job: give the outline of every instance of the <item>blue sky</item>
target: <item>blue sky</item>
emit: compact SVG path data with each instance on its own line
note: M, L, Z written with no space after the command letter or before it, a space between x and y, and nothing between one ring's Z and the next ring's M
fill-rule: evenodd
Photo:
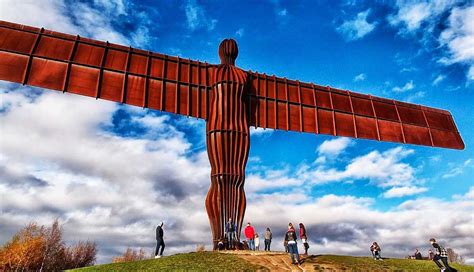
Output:
M222 39L232 37L239 43L238 67L250 70L448 110L452 113L467 148L462 151L268 130L252 130L246 186L248 205L246 218L260 228L270 226L278 233L282 221L304 221L313 233L311 241L319 253L365 255L368 243L376 239L394 256L404 256L417 246L427 250L426 239L436 236L474 263L473 196L474 153L473 149L474 47L473 4L467 1L376 1L151 1L114 0L75 1L48 0L40 4L6 0L0 3L0 19L47 28L212 63L218 63L217 47ZM64 95L1 82L0 141L0 176L0 223L1 243L28 221L46 222L55 216L65 223L66 238L73 240L89 238L99 242L99 262L106 262L129 246L151 248L150 231L159 219L169 223L169 253L193 250L197 244L209 245L210 235L203 202L209 183L209 166L205 149L203 121L70 95ZM191 223L197 226L189 233L184 233ZM437 224L437 216L445 217L445 222Z

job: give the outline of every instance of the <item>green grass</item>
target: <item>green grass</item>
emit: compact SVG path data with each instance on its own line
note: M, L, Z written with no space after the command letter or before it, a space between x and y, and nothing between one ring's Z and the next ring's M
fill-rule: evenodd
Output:
M159 259L153 259L142 261L99 265L69 271L269 271L264 267L252 264L232 254L225 254L214 252L193 252L195 253L179 254ZM336 255L319 255L306 258L304 266L307 268L311 267L318 271L323 271L331 269L338 269L337 271L420 271L430 271L435 272L439 270L435 264L431 261L400 259L386 259L382 261L376 261L371 258L365 257L338 256ZM474 272L474 266L453 264L451 265L460 271Z
M222 254L214 252L192 252L194 253L178 254L158 259L121 263L117 263L93 266L69 271L150 271L248 271L265 270L265 268L263 267L251 264L242 259L230 254Z
M348 271L440 271L433 261L423 260L399 259L385 259L382 261L377 261L372 258L366 257L355 257L331 255L322 255L307 259L307 263L315 263L316 266L320 266L320 269L324 268L324 264L332 265L336 265L340 267L340 269L345 269ZM449 265L461 271L474 271L474 266L454 264Z

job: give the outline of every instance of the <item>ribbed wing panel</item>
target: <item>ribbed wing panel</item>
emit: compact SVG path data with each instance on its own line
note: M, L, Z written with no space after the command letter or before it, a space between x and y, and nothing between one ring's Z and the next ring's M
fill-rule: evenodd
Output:
M250 105L249 109L250 125L257 127L342 136L438 147L457 149L464 149L464 144L451 115L448 111L360 94L317 85L249 72L251 80L251 86L248 98Z
M209 64L150 52L133 48L37 28L0 21L0 79L44 88L73 93L143 107L200 118L206 119L209 99L209 78L214 67Z

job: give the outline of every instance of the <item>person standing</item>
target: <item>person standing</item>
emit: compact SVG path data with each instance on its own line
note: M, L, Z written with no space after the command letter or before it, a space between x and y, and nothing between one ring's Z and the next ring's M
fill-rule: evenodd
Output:
M291 223L289 223L288 230L286 233L285 237L285 241L287 242L289 252L292 260L292 264L300 264L300 259L298 251L297 242L297 237L296 232Z
M265 247L265 251L270 251L270 247L272 239L272 233L270 229L271 228L267 228L264 235L265 241L264 239Z
M422 260L423 258L421 253L418 248L417 248L414 254L414 258L417 260Z
M161 223L156 227L156 241L155 258L161 258L163 255L164 247L165 249L164 236L163 227L164 223L163 222L159 222ZM161 247L161 252L160 250Z
M430 249L429 248L428 255L429 260L433 260L434 256L434 254L432 250Z
M381 249L377 242L373 242L373 243L370 248L371 251L374 258L374 260L382 260L381 255L380 256Z
M228 249L233 249L234 247L234 241L235 237L236 227L235 223L233 223L232 218L229 218L228 222L226 224L225 230L228 241L227 246L228 244Z
M254 238L255 250L259 251L260 239L258 233L255 233L255 234Z
M253 225L252 227L249 221L244 231L245 236L247 240L249 248L249 250L255 250L255 246L254 241L255 231L253 227Z
M299 229L300 239L301 239L305 249L305 255L308 255L308 251L309 247L307 235L305 227L303 224L304 223L299 223L299 225L300 231Z
M434 255L433 260L439 268L443 271L453 272L457 271L457 270L449 266L448 260L448 256L447 252L444 247L442 247L439 243L438 244L434 238L432 238L429 240L431 244L435 249L436 250ZM440 259L443 264L443 266L439 261Z

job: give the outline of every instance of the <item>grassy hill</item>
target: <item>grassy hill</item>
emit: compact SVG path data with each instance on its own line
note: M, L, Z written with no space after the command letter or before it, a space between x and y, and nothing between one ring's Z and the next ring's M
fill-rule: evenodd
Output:
M386 259L382 261L376 261L368 257L359 257L328 255L314 255L304 258L304 263L300 266L291 265L289 256L287 254L276 252L267 253L263 252L259 252L239 251L241 252L226 252L222 253L214 252L198 252L175 255L159 259L122 263L100 265L69 271L185 271L296 271L428 271L440 271L432 261L411 260L403 259ZM474 272L474 266L452 264L459 271L470 271Z

